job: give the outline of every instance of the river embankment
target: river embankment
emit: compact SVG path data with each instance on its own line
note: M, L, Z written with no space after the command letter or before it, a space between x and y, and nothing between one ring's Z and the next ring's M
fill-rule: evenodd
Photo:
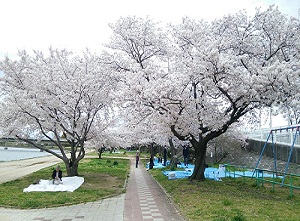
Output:
M20 160L29 159L34 158L47 156L51 156L52 155L44 151L40 151L39 149L35 148L29 148L11 147L0 147L0 162L4 162Z
M44 168L54 165L58 163L63 163L62 160L52 155L49 156L37 157L29 159L18 160L12 161L0 162L0 183L3 183L21 178L29 174Z
M11 181L17 179L46 167L48 167L62 162L60 159L44 151L42 152L36 148L30 148L8 147L0 147L0 183Z

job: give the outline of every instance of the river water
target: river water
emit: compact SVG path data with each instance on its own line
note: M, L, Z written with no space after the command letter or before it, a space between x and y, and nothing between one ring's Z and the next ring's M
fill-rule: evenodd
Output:
M52 154L50 154L44 151L45 152L41 152L39 149L35 148L25 148L9 147L8 146L6 150L4 147L0 147L0 162L6 161L10 161L26 159L40 157L44 156L48 156Z

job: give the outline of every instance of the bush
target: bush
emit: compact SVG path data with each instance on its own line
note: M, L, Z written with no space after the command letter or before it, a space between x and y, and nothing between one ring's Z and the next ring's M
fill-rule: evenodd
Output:
M232 221L245 221L246 220L245 216L240 212L242 211L237 210L237 214L233 217Z

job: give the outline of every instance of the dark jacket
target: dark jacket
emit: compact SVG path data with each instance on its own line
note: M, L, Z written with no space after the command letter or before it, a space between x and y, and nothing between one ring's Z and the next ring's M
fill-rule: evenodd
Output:
M153 157L150 157L149 169L153 169L154 163Z
M62 172L60 169L58 172L58 176L60 179L61 181L62 179ZM56 175L56 172L58 171L54 170L52 174L52 178L55 179Z
M188 157L189 153L188 147L184 147L183 150L183 155L186 159Z

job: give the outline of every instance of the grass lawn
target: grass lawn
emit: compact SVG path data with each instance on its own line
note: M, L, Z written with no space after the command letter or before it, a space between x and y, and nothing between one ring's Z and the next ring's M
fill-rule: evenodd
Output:
M300 195L299 190L294 190L292 198L288 188L281 188L278 184L273 192L270 184L265 184L264 187L258 187L254 179L250 178L245 179L241 178L237 179L229 178L224 178L221 183L211 180L206 180L203 182L191 182L186 179L169 180L163 175L159 169L155 169L150 171L155 178L165 189L171 196L182 214L189 220L222 221L300 221Z
M108 151L103 152L102 155L103 158L111 157L114 158L135 157L136 153L136 150L129 151L121 150L120 152L116 152L116 153L113 152L111 153ZM142 152L140 154L140 158L145 158L149 159L150 157L150 153ZM95 151L88 154L90 156L98 157L98 155Z
M188 220L223 221L300 221L300 190L293 190L293 197L290 196L290 189L276 185L274 192L270 183L265 183L263 187L258 187L255 180L251 178L223 178L221 183L211 180L206 180L203 182L191 182L186 179L169 180L162 174L161 169L154 169L149 171L155 178L165 189L172 198L181 213ZM91 158L87 158L81 161L79 165L79 175L84 177L85 181L83 185L73 192L37 192L23 193L23 189L27 187L38 179L49 179L55 166L43 169L21 179L5 183L0 185L0 206L4 207L25 208L37 208L52 207L75 204L93 201L119 194L124 192L124 186L126 178L128 177L130 164L128 159L114 158L109 157L123 157L134 156L135 152L112 154L104 154L102 159L97 159L97 154ZM299 184L299 180L295 179L294 182ZM148 155L146 152L144 157L147 159ZM142 160L144 164L148 160Z
M104 159L92 158L87 158L80 161L78 172L80 176L84 177L85 180L81 187L73 192L34 192L24 193L23 189L27 187L31 184L40 179L50 179L53 170L55 166L46 168L31 174L21 179L0 184L0 207L10 207L26 209L31 208L58 207L57 206L76 204L94 201L105 198L125 192L124 187L125 181L129 173L130 163L128 159L112 159L108 158ZM65 175L64 170L62 166L63 175Z

